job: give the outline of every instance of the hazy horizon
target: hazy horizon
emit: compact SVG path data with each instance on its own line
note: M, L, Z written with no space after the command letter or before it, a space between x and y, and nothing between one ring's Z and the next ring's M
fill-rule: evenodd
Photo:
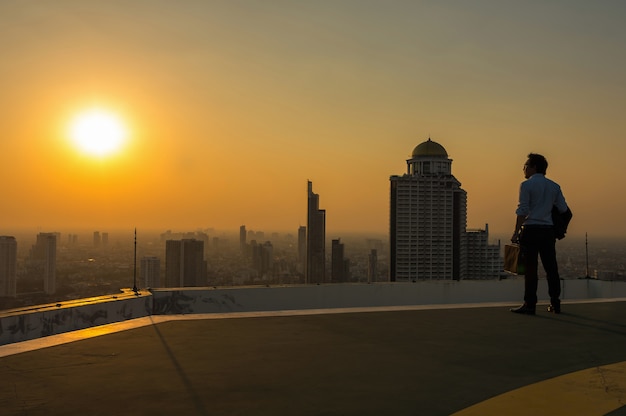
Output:
M109 233L109 242L113 244L125 241L132 247L135 228L75 228L43 229L35 227L26 227L24 228L2 229L0 235L16 236L21 251L27 248L23 244L30 244L35 241L38 233L43 232L51 232L60 233L60 243L65 245L70 234L77 235L79 245L93 245L93 232ZM168 231L177 234L197 232L206 232L210 239L216 237L229 239L230 243L239 245L239 227L225 229L214 227L171 228L164 227L162 228L137 228L137 240L139 244L152 241ZM384 244L388 244L389 233L361 231L337 230L326 230L326 236L327 244L333 239L340 239L345 243L349 243L355 240L380 239ZM246 224L246 231L263 232L265 237L263 241L272 241L272 234L277 233L282 240L290 234L293 239L297 240L297 230L277 230L260 227L250 227ZM626 242L626 236L618 236L591 234L587 236L589 245L596 248L600 245L613 242L622 243ZM557 248L572 245L585 245L586 234L573 234L567 233L565 240L557 240ZM496 233L489 230L489 244L497 244L499 239L502 246L509 243L510 233Z
M295 234L306 221L306 182L310 180L326 214L328 237L353 232L387 235L389 227L389 176L404 174L413 148L429 138L443 145L452 161L452 172L468 193L468 229L489 226L490 236L506 236L512 232L523 162L530 151L544 154L550 163L547 176L559 182L574 215L568 236L626 237L626 195L618 181L626 175L626 120L621 114L626 102L626 25L626 3L557 0L549 3L478 0L473 2L348 0L342 1L193 1L137 0L132 2L59 0L0 3L0 50L4 59L0 71L0 175L3 179L0 236L21 229L67 233L76 230L153 230L192 231L199 228L273 230ZM92 156L70 139L76 115L95 108L116 114L126 130L125 140L109 155Z

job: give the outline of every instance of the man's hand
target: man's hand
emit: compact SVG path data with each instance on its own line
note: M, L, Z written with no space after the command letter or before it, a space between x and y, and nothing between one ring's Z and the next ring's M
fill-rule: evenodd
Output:
M512 237L511 238L511 242L515 244L519 244L519 241L520 233L523 227L523 225L526 219L526 216L522 215L518 215L516 218L515 230Z

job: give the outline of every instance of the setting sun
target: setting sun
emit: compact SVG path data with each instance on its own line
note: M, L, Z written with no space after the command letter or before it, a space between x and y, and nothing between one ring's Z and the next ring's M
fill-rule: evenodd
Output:
M70 137L78 148L82 151L88 154L98 156L105 156L118 151L122 146L128 134L125 125L117 115L101 109L92 109L77 115L72 121L70 125Z

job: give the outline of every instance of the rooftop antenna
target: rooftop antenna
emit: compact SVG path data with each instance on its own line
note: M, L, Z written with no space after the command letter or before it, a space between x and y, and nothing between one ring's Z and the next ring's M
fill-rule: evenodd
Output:
M585 278L587 279L591 279L590 275L589 274L589 269L588 250L588 244L587 231L585 234L585 245L586 263L586 274Z
M137 264L136 260L137 256L137 233L136 228L135 226L134 233L134 259L133 280L133 290L136 295L140 294L138 292L136 281L136 268Z

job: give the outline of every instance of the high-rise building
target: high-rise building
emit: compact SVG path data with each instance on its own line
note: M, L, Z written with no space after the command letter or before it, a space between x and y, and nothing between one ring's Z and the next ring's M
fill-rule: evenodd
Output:
M247 244L246 240L247 234L245 225L241 225L240 228L240 251L241 255L245 258L247 254Z
M145 256L141 258L140 273L140 282L144 283L144 288L155 288L162 287L160 283L160 258L153 256Z
M331 249L331 276L332 282L337 283L347 282L349 279L349 260L345 258L344 253L345 252L343 243L341 243L340 239L333 239Z
M205 286L208 284L207 279L207 267L204 258L204 242L196 239L183 239L181 240L166 240L166 247L165 282L165 287L176 287Z
M377 250L375 249L371 249L371 251L369 255L368 256L368 269L367 271L368 283L376 282L378 278L377 275L378 275L377 270L378 265L377 254Z
M78 235L76 234L70 234L68 235L68 239L67 241L69 246L75 246L78 242Z
M325 282L325 210L319 210L319 195L314 193L312 189L312 182L308 180L308 195L307 218L307 252L305 282L308 283L317 284Z
M429 139L414 148L411 158L407 160L407 173L401 176L390 176L390 281L411 281L419 279L464 279L467 262L465 236L467 217L467 196L460 183L451 173L452 162L443 146Z
M54 294L56 291L56 251L57 233L38 233L35 245L31 249L29 262L30 274L43 279L43 291L47 294Z
M94 231L93 234L93 244L95 248L99 248L101 244L101 236L99 231Z
M489 244L488 239L489 235L487 223L484 230L478 229L468 229L466 233L467 245L467 272L465 278L470 279L490 279L499 278L500 274L503 269L503 261L500 255L500 244Z
M17 262L17 242L14 236L0 236L0 296L15 297L16 295L16 284Z
M259 275L264 276L264 275L269 277L273 276L274 261L273 260L273 246L270 241L266 241L266 242L258 246L259 250L260 264L259 270Z
M252 264L252 268L257 271L259 276L272 277L274 273L274 266L273 245L269 240L262 244L258 244L256 240L252 240L250 243L250 248Z
M252 267L254 269L258 271L260 268L260 248L255 239L252 239L249 244L250 256Z

